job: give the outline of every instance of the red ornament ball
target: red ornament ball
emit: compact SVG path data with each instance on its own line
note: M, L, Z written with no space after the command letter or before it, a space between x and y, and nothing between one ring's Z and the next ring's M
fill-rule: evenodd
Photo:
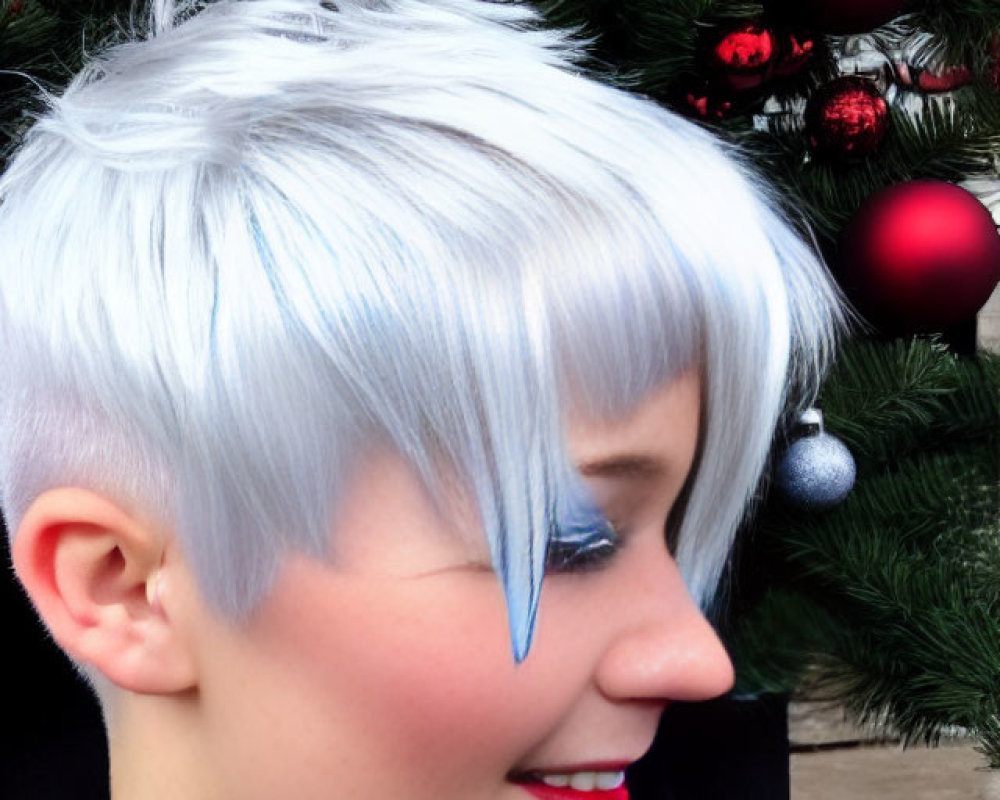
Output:
M903 10L907 0L770 0L769 7L778 17L804 23L825 33L836 34L846 34L868 32L895 19Z
M724 35L710 51L709 61L712 68L733 90L741 91L756 88L765 81L776 51L774 34L770 29L752 21Z
M845 231L841 247L840 270L845 289L868 319L890 334L940 331L972 317L986 302L1000 279L1000 234L991 215L975 196L955 185L937 181L914 181L886 188L868 200Z
M835 79L816 90L808 102L805 113L805 131L810 148L818 155L838 157L861 156L869 155L878 149L888 129L889 113L886 101L873 82L865 78L850 76Z

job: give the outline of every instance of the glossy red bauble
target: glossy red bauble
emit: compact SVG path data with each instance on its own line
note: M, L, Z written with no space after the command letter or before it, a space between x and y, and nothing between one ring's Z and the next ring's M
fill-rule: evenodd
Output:
M739 91L756 88L766 80L771 65L776 53L776 44L773 32L767 27L751 22L743 25L723 35L710 51L709 58L711 68L730 88Z
M1000 235L989 212L975 196L955 185L937 181L914 181L887 188L870 198L844 232L840 260L841 281L866 318L888 333L938 332L973 317L984 304L1000 280Z
M887 102L872 81L855 75L835 79L816 90L810 98L805 111L805 132L810 147L814 153L824 156L847 157L870 155L878 149L888 129L889 113Z

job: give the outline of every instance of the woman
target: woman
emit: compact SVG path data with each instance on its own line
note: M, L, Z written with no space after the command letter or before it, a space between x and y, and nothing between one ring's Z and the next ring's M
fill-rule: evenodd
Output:
M572 32L545 30L528 7L465 0L365 2L264 1L153 6L149 35L102 51L38 121L0 181L0 282L3 372L0 484L16 573L55 639L91 682L106 714L114 800L157 798L624 798L623 770L649 746L660 710L670 701L707 699L729 689L732 666L703 616L788 397L809 397L829 353L837 318L835 293L814 254L798 240L735 158L706 134L651 102L581 75L584 45Z

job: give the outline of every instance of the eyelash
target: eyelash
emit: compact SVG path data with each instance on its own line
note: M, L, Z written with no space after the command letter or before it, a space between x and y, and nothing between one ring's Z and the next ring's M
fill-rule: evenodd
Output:
M585 540L568 542L555 539L549 542L546 555L546 574L578 574L597 571L606 567L614 558L621 549L622 539L617 532L617 528L609 523L606 532L602 531L597 535Z
M598 571L610 564L621 549L624 542L618 525L606 521L605 530L590 538L582 541L561 541L555 538L549 542L546 555L546 574L581 574ZM674 504L668 516L664 530L667 548L672 557L676 555L679 534L683 516L683 507L679 504Z

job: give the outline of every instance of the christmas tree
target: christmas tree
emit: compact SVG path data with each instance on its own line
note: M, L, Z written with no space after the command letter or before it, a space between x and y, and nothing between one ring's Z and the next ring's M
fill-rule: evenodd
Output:
M908 742L934 740L955 725L977 738L991 768L1000 767L1000 733L996 689L1000 676L1000 636L995 612L1000 606L1000 358L974 350L974 317L1000 279L1000 240L989 207L1000 218L1000 4L938 0L775 3L677 0L669 2L555 2L539 4L553 23L577 25L597 39L593 69L696 120L751 154L806 235L813 235L850 301L864 317L855 340L845 346L819 400L825 423L786 427L775 443L773 486L762 486L760 506L738 553L728 607L721 597L719 618L737 664L739 689L747 693L821 688L863 720L888 722Z
M766 3L725 0L551 0L535 3L552 26L574 26L592 40L592 74L625 89L640 92L708 127L747 153L806 236L813 237L864 322L843 349L821 395L822 420L788 421L775 443L773 479L761 487L760 502L734 560L733 578L719 602L718 618L738 666L739 692L751 693L822 687L862 718L888 721L908 741L933 740L945 729L956 725L976 736L991 767L1000 767L1000 628L1000 359L970 346L969 327L1000 277L1000 241L990 211L1000 217L1000 6L995 0L776 0ZM5 0L0 5L0 160L14 148L37 110L39 90L57 93L92 51L134 26L130 2Z

